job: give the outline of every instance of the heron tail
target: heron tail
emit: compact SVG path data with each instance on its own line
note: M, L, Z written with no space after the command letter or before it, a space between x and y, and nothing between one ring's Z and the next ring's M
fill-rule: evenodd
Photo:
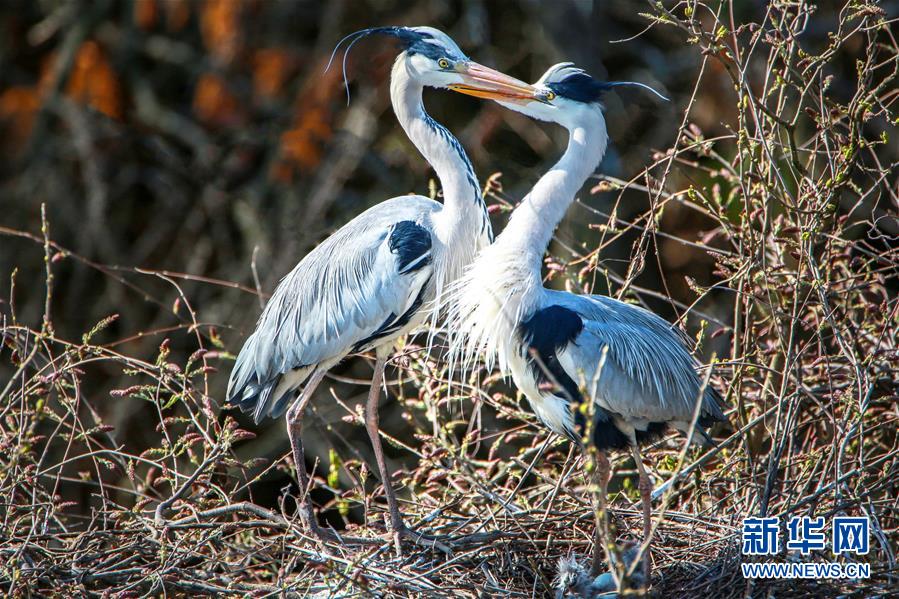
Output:
M255 333L248 338L240 352L230 375L226 398L227 405L238 408L245 413L252 413L254 421L257 425L266 417L278 418L287 411L295 386L281 386L284 375L279 373L266 377L261 377L256 365L257 338Z

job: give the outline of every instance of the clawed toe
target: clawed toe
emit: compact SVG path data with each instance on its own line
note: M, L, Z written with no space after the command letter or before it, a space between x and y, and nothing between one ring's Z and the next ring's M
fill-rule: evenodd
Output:
M333 530L320 526L313 516L306 515L301 517L301 522L303 530L306 534L322 543L328 543L346 546L355 545L362 545L366 546L377 545L382 542L375 538L358 537L340 534Z

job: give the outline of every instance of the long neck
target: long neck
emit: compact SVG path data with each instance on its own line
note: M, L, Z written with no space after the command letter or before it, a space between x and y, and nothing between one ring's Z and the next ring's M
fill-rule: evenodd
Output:
M458 140L445 128L428 115L422 103L423 86L409 75L407 68L407 55L404 51L397 59L392 70L391 83L391 101L398 120L412 142L434 169L441 184L444 200L444 208L435 219L438 232L448 244L467 243L475 250L475 239L485 235L492 241L492 232L478 181L470 161Z
M539 280L543 256L555 230L583 184L599 164L606 150L608 138L605 122L597 106L594 112L589 113L577 124L569 128L569 141L566 151L560 160L545 174L540 178L531 191L514 211L507 226L497 239L496 245L502 247L503 253L511 257Z

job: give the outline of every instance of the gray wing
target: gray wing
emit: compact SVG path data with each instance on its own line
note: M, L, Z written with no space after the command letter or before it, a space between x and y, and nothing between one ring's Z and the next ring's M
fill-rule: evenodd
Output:
M394 337L422 304L431 275L431 215L441 205L421 196L403 196L380 203L353 219L307 254L279 284L238 356L229 381L228 401L246 411L252 411L257 422L267 415L277 417L285 410L290 394L318 364L336 362L349 353L366 349Z
M698 364L689 351L690 341L684 334L659 316L642 308L603 296L579 296L549 292L551 299L578 313L583 321L583 328L575 340L560 351L559 362L568 375L584 386L600 407L629 421L656 422L690 422L702 382L697 372ZM725 419L720 406L720 397L714 387L708 386L703 397L700 424ZM600 369L600 362L605 350L606 358Z

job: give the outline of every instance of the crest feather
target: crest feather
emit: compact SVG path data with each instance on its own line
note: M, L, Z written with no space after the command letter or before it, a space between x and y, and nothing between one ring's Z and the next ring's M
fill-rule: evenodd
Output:
M577 75L590 76L582 69L577 67L571 62L561 62L549 67L546 71L536 83L545 85L562 82L569 77Z
M611 82L601 81L591 76L587 72L570 62L563 62L552 66L546 71L536 84L549 88L558 95L575 101L587 103L600 101L604 93L615 87L626 86L635 86L643 88L651 92L663 100L668 101L668 98L646 84L628 81L615 81Z

